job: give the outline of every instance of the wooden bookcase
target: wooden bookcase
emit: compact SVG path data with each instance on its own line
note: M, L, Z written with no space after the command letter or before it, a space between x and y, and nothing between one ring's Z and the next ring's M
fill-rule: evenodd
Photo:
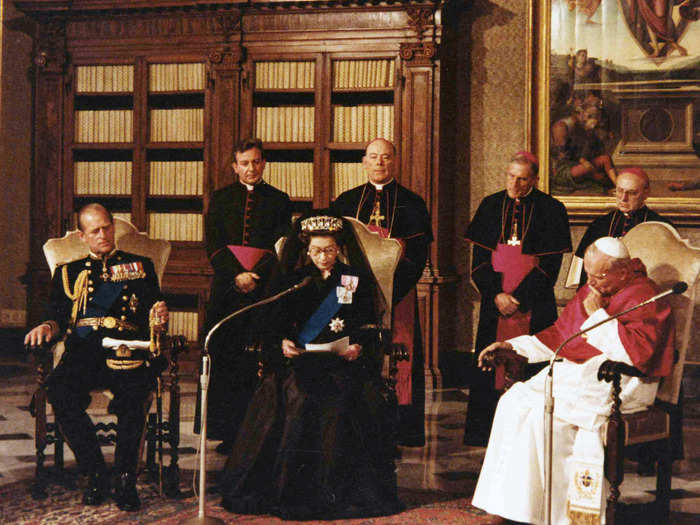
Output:
M326 207L339 192L364 181L360 164L366 141L380 135L393 140L400 155L400 182L425 198L431 214L436 242L431 246L430 261L419 286L420 311L426 350L426 373L438 379L439 348L451 349L454 320L454 190L451 175L455 154L453 126L456 104L457 79L454 46L460 45L465 11L461 1L405 0L383 3L368 1L235 0L231 1L135 0L16 0L15 5L36 23L33 63L35 108L31 229L31 260L27 275L30 324L39 320L49 277L41 247L46 238L60 236L73 226L77 208L96 199L152 235L171 239L174 248L162 283L180 329L199 340L212 275L205 253L201 223L211 192L234 181L231 163L234 143L242 137L259 135L266 142L267 179L290 193L298 211L311 207Z

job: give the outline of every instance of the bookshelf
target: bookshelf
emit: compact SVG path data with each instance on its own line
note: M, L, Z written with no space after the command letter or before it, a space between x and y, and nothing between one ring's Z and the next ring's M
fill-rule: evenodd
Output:
M131 64L82 63L74 65L75 92L68 100L68 106L72 108L72 117L66 124L71 161L66 170L72 173L72 196L68 196L74 211L89 202L100 201L117 216L133 222L152 237L166 239L173 243L175 259L203 246L203 215L205 194L208 188L206 176L204 139L205 89L205 62L162 62L145 56ZM178 293L172 330L179 330L192 341L198 341L199 320L204 307L196 292Z
M358 59L341 54L317 53L306 55L304 60L285 58L281 51L276 57L252 55L244 67L252 79L253 89L244 94L244 108L248 103L251 107L250 134L260 137L264 141L267 152L266 181L289 193L296 205L297 212L309 207L327 207L339 193L365 182L360 162L366 143L373 138L384 137L394 142L397 126L396 94L397 58L395 54Z
M438 348L449 343L455 276L453 258L455 236L453 173L455 157L454 126L460 77L456 62L466 38L460 24L467 16L459 1L397 0L392 2L304 0L225 2L78 0L15 0L16 7L35 21L33 68L34 121L30 251L28 274L28 323L38 322L45 301L49 278L41 247L47 238L61 236L74 225L74 212L85 203L97 201L152 235L170 239L174 247L163 278L163 289L172 301L175 323L193 341L200 338L212 272L206 256L201 225L212 192L236 180L231 166L234 143L254 134L265 140L268 182L290 193L297 214L311 207L326 207L340 193L365 181L360 165L366 141L379 135L393 141L398 150L399 182L426 198L437 241L431 246L430 263L418 288L427 368L435 371Z

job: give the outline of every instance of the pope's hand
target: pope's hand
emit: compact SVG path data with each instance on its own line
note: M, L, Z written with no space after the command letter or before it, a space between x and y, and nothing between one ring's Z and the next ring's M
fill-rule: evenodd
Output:
M500 352L507 351L514 352L513 347L509 342L495 342L487 347L479 354L478 361L478 367L485 371L489 371L493 370L495 365L498 364L498 355Z

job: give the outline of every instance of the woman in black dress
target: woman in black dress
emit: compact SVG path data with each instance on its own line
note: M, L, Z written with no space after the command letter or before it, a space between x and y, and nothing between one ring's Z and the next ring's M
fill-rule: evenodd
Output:
M265 361L265 373L253 398L220 481L223 507L232 512L247 514L274 514L287 519L327 519L374 516L394 513L403 508L396 497L395 450L393 431L396 413L395 402L380 376L381 358L372 342L376 320L373 304L373 282L371 277L338 261L343 223L341 219L329 216L314 216L301 221L301 238L312 263L290 273L281 290L311 276L311 283L277 302L269 314L269 343ZM333 346L332 350L312 350L313 345L321 348Z

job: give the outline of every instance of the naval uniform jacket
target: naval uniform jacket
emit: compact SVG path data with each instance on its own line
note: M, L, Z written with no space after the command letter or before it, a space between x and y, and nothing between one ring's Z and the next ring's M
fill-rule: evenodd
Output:
M93 340L93 336L145 340L149 340L149 313L153 304L162 299L157 277L152 261L148 258L115 249L106 259L104 263L101 259L90 256L57 267L53 276L48 307L44 319L56 321L61 332L66 334L66 351L73 351L79 341L88 339ZM64 271L66 274L70 292L74 292L77 278L84 269L88 271L88 287L86 312L79 311L76 320L86 317L113 317L134 326L135 331L120 327L108 328L102 326L95 329L77 329L69 324L73 303L72 299L67 295L64 286ZM114 297L105 308L97 305L102 301L103 285L117 292L109 295ZM103 275L105 268L109 274L108 280Z

